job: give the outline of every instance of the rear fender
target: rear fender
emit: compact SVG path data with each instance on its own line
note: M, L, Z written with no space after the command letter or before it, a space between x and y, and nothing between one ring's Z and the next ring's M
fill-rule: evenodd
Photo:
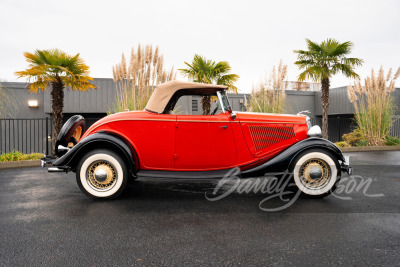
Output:
M339 148L331 142L325 139L316 137L314 138L308 138L301 141L291 146L276 156L265 163L252 169L246 170L241 173L243 177L262 176L266 173L282 173L286 171L292 164L297 155L308 149L320 149L328 151L336 157L340 161L344 162L345 160L343 155Z
M139 168L139 163L137 155L135 151L131 145L122 137L112 133L102 131L97 133L92 134L83 139L63 156L53 162L53 166L68 170L74 171L79 163L80 159L87 153L95 149L99 148L112 150L122 157L127 165L129 171L132 175L136 175L136 173Z

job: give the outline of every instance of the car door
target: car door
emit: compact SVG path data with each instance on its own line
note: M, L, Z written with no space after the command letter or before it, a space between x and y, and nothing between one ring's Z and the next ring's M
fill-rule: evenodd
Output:
M236 150L233 132L231 125L230 118L227 113L223 113L216 115L177 115L176 129L175 162L175 169L184 171L197 170L208 170L228 168L235 164L236 158Z

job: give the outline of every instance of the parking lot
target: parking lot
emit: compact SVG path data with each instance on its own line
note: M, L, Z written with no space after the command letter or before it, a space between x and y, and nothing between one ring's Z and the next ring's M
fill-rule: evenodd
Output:
M192 181L155 179L149 180L138 180L131 184L120 199L109 201L98 201L87 198L79 189L75 180L75 174L48 173L45 169L35 168L0 170L0 265L61 265L68 266L83 265L100 266L161 265L184 266L189 264L202 266L209 265L323 265L400 265L400 152L370 152L349 154L354 165L354 173L371 182L369 187L364 186L336 196L330 196L324 199L297 199L293 205L277 212L260 211L259 204L267 195L260 193L239 194L237 191L218 201L208 201L205 196L213 191L218 181ZM279 204L277 200L272 199L271 204Z

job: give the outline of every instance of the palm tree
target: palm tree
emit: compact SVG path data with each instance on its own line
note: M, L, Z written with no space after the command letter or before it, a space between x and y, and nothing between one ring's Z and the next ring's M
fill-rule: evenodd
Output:
M228 87L228 91L232 91L237 93L237 88L234 84L240 77L236 74L228 74L231 70L230 64L226 61L215 62L215 61L205 59L205 58L197 54L196 53L191 63L184 62L188 68L184 69L178 69L182 74L190 79L194 82L211 84L224 85ZM203 96L202 103L203 115L209 115L211 106L210 102L211 100L210 96Z
M322 132L323 138L328 139L328 118L329 100L330 78L337 73L341 73L347 77L358 79L359 75L353 70L357 66L361 66L364 60L357 58L347 58L346 55L350 54L353 44L351 41L340 43L333 39L327 39L319 44L306 39L308 50L295 50L293 51L299 55L295 64L301 69L305 70L299 75L298 80L303 81L308 78L322 83L322 94L321 98L322 102Z
M33 53L25 52L24 55L29 64L27 70L15 72L18 78L25 77L29 83L28 87L30 92L37 93L46 90L51 83L52 113L53 125L52 148L53 156L55 153L55 143L62 126L63 111L64 103L64 86L73 90L88 91L86 90L97 87L89 82L92 78L88 76L89 72L89 68L79 56L79 54L71 56L57 49L53 49L51 50L37 50Z

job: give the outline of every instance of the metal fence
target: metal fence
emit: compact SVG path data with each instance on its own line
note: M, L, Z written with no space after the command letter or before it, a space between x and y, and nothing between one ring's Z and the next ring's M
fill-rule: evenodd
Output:
M23 153L35 153L33 152L51 154L51 148L52 124L52 118L41 118L39 119L0 119L0 153L6 153L14 151L19 151ZM350 118L328 118L329 128L329 140L333 142L343 141L342 135L351 132L356 126L354 119ZM395 120L390 133L391 136L395 136L400 138L400 117ZM100 118L85 118L86 122L86 128L90 127L95 122ZM312 124L322 126L322 118L312 118L311 120Z
M19 151L23 153L44 153L48 154L51 150L51 139L49 138L52 134L52 124L50 118L42 118L38 119L0 119L0 153L6 153L14 151Z
M40 118L38 119L0 119L0 153L8 153L14 151L18 151L24 153L44 153L47 155L51 154L52 146L51 141L52 133L52 118ZM99 118L85 118L86 122L86 128L90 127Z

